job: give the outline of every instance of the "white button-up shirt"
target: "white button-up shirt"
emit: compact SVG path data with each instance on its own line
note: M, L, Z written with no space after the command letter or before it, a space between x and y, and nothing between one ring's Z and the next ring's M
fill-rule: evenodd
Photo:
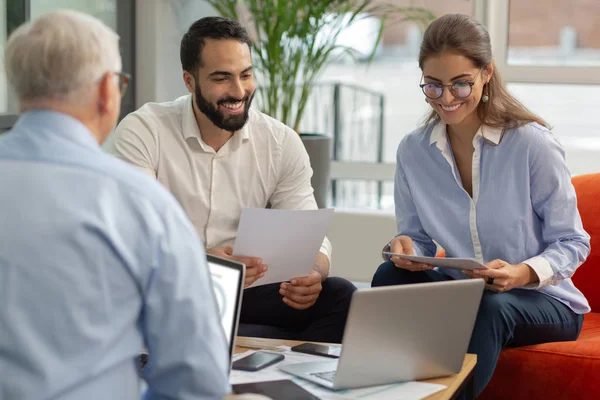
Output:
M141 169L156 178L172 193L182 206L208 249L220 246L234 244L242 208L265 208L269 202L272 208L296 210L317 209L310 180L312 172L308 155L297 133L282 123L265 115L254 109L250 110L249 119L244 128L234 134L217 152L203 141L193 111L191 94L166 103L149 103L129 115L119 124L106 147L109 152ZM326 237L320 251L330 258L332 246Z

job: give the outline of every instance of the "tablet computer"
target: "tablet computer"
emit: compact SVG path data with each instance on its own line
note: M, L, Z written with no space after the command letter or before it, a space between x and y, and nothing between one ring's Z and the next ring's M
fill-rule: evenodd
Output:
M443 258L435 257L413 256L388 252L383 252L383 254L390 257L395 256L399 258L419 263L424 263L432 265L436 267L456 269L461 270L465 270L488 269L485 265L474 259L466 258Z

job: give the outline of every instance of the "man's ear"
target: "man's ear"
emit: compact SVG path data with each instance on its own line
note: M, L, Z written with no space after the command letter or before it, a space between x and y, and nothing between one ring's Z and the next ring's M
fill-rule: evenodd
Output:
M101 113L105 114L111 111L115 106L115 101L116 95L115 91L118 90L116 83L114 81L115 78L113 74L109 73L105 73L100 80L98 87L98 106Z
M187 71L183 71L183 79L185 84L187 88L190 93L194 93L195 91L195 86L196 84L194 76L189 72Z

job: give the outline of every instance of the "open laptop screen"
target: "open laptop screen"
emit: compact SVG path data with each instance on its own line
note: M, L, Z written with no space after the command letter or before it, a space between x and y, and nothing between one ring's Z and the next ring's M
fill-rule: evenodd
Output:
M207 262L212 277L213 287L218 304L222 323L230 349L230 356L233 351L241 304L241 297L243 292L244 266L243 264L208 255Z

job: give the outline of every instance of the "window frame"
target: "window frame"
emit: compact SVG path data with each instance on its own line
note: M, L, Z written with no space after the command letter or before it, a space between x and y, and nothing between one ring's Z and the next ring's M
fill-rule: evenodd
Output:
M490 35L495 64L501 73L506 83L533 83L556 84L600 84L600 67L558 66L529 66L511 65L507 63L508 43L510 24L510 0L474 0L475 16L486 25Z
M23 0L19 3L12 1L6 1L6 13L7 19L12 7L19 7L20 9L18 21L19 26L30 18L30 0ZM0 112L0 133L11 128L14 124L18 118L18 114L14 113ZM8 39L8 31L9 27L7 22L6 27L7 30L6 35Z
M117 12L117 33L120 37L120 44L123 66L123 71L134 74L136 65L135 54L136 47L135 43L136 37L136 0L116 0ZM125 116L136 109L136 82L135 77L129 83L128 91L121 101L121 118ZM0 133L11 128L18 118L18 113L8 113L2 112L0 115ZM31 0L23 0L18 4L22 9L20 24L30 20ZM18 3L8 1L7 8L13 6Z

